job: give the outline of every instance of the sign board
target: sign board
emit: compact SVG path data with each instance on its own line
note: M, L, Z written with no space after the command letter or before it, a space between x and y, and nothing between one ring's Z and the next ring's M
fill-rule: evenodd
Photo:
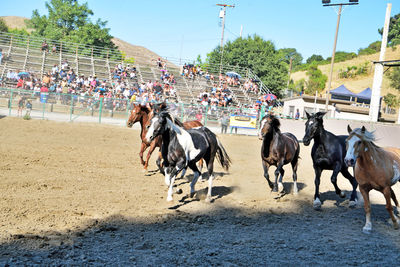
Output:
M245 128L252 129L256 129L257 117L258 116L242 115L231 115L230 118L230 127Z

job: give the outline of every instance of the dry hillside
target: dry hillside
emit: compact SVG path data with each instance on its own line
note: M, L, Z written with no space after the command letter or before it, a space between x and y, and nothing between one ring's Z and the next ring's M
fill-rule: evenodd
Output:
M332 80L332 89L333 89L343 84L350 90L356 93L358 93L368 87L372 87L374 73L374 69L372 61L379 61L379 53L374 54L362 56L347 61L336 63L334 65ZM366 63L368 61L369 71L368 75L361 75L354 78L340 79L338 74L340 69L345 69L348 67L355 66L359 67ZM394 48L387 48L385 55L385 60L400 60L400 46ZM382 86L382 90L381 94L385 95L388 93L392 93L400 96L400 92L390 87L390 81L386 75L384 75ZM292 74L291 78L296 82L301 79L307 79L306 71L300 71ZM330 68L330 64L328 64L317 66L323 73L329 77Z

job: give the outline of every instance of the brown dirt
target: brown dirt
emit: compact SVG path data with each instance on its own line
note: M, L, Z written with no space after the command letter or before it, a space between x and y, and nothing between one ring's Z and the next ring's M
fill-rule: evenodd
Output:
M400 260L400 242L399 231L394 230L388 222L389 217L383 205L383 197L378 193L371 194L373 201L372 213L373 231L370 235L362 234L361 229L364 223L364 212L362 206L352 210L347 207L348 200L337 198L329 181L330 172L324 172L321 184L323 210L319 212L312 210L313 182L314 175L310 155L310 147L302 147L298 178L301 188L299 195L288 194L280 198L270 192L263 177L259 153L261 142L256 137L223 135L219 137L234 162L228 174L216 163L217 178L214 184L213 203L208 204L203 200L208 182L197 183L198 195L193 199L186 198L190 186L186 179L177 180L176 184L183 190L183 194L174 196L174 203L166 203L166 189L162 175L156 172L143 173L138 157L139 143L139 131L131 129L95 124L61 123L37 120L26 121L19 118L2 118L0 122L0 225L0 264L23 265L29 264L60 265L92 264L97 265L214 265L235 266L292 264L321 265L342 264L388 265ZM291 169L286 165L285 187L288 192L291 188ZM339 184L349 196L350 184L339 174ZM153 156L150 165L150 171L156 168ZM399 188L397 184L393 189L399 194ZM188 171L187 178L193 175Z

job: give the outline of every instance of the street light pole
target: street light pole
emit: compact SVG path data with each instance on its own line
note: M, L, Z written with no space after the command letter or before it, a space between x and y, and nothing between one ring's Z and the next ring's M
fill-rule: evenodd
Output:
M221 41L220 48L221 52L220 63L220 67L219 76L220 76L222 72L222 68L223 50L224 32L225 25L226 7L230 7L234 8L236 6L234 5L220 4L216 4L217 6L221 6L223 7L222 22L222 26ZM221 15L220 16L221 18Z
M338 32L339 28L340 21L342 8L342 5L339 5L339 8L337 22L335 36L333 49L331 61L330 72L328 83L328 88L326 92L326 97L325 110L328 114L329 93L331 89L331 86L333 71L335 55L336 49Z
M338 16L337 21L335 36L333 50L332 54L330 70L330 74L328 80L328 88L326 92L325 110L328 114L329 98L329 94L331 89L331 85L333 73L334 62L336 49L338 33L340 21L342 10L343 5L356 5L358 4L358 0L349 0L349 3L344 3L330 4L330 0L322 0L323 6L339 6Z

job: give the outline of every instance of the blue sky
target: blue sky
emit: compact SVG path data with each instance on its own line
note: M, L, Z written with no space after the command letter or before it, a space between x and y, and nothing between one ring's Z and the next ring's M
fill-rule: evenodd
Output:
M164 57L173 58L196 59L199 54L204 60L207 54L220 44L221 32L218 3L234 4L236 8L228 8L226 18L225 41L236 39L240 34L241 25L243 27L243 36L257 34L266 40L271 40L277 48L296 48L305 60L313 54L319 54L325 58L331 56L337 17L337 8L329 7L323 7L320 0L227 0L223 1L215 0L203 0L199 1L177 0L162 1L156 0L113 0L88 0L89 7L94 11L93 21L99 18L107 21L112 35L135 45L143 46ZM340 24L337 51L357 52L359 48L363 48L381 38L376 29L383 27L387 3L392 3L391 16L400 13L400 0L359 0L360 5L344 7ZM47 14L44 1L20 0L1 0L0 17L9 15L31 17L33 9L38 9L40 14ZM332 0L331 2L337 3L340 1Z

